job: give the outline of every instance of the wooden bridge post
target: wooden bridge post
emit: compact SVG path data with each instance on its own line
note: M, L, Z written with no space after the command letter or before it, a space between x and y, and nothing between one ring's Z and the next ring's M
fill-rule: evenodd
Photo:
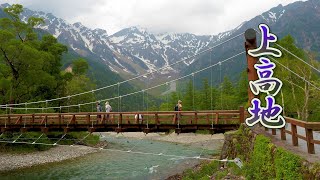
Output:
M195 114L195 124L198 124L198 116L196 111Z
M240 106L239 111L239 116L240 124L244 123L245 121L245 113L244 115L245 111L244 113L244 107L242 106Z
M90 124L90 116L89 112L86 116L86 121L89 126Z
M76 119L75 114L73 114L71 119L70 120L70 124L74 125L76 123Z
M35 114L32 114L32 124L34 124L35 120Z
M281 128L281 140L286 140L286 136L285 127Z
M7 124L10 125L11 121L11 116L12 115L8 114L8 120Z
M218 124L219 118L219 113L214 114L216 115L215 118L215 124Z
M307 145L308 153L311 154L315 154L315 149L313 141L313 130L311 129L305 128L306 136Z
M61 112L60 114L59 112L58 117L59 128L61 128Z
M298 142L297 131L297 126L291 123L292 138L292 142L294 146L298 146Z
M250 28L245 31L245 40L246 38L245 46L247 62L247 66L248 80L250 81L254 81L258 79L258 77L256 69L255 70L254 66L257 62L258 61L257 58L253 57L248 54L248 50L255 49L257 48L256 37L256 32L254 29ZM251 91L250 86L248 89L248 101L250 105L252 99L256 97Z
M121 126L122 123L122 118L123 120L122 116L123 117L121 113L119 115L119 123Z
M155 115L155 121L156 125L160 125L159 117L157 113Z

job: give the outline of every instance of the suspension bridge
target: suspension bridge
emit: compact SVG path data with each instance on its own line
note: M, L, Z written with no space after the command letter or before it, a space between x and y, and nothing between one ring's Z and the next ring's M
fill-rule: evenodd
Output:
M210 56L214 49L243 36L246 33L242 33L190 57L175 62L167 66L132 78L127 80L89 91L57 98L38 101L12 104L6 104L0 105L0 109L5 109L6 113L0 115L0 125L2 133L11 132L17 132L40 131L44 133L51 131L63 131L65 134L71 131L107 132L112 131L119 133L124 132L142 132L146 133L155 132L165 132L173 130L177 133L195 132L198 130L209 130L211 134L224 132L237 129L245 120L247 113L243 106L236 110L213 110L212 101L212 91L211 94L211 109L202 111L149 111L147 103L146 111L124 112L121 111L121 104L125 98L142 92L144 98L148 91L187 78L192 78L194 93L195 76L199 73L211 70L211 87L212 85L213 67L218 66L221 74L221 66L230 62L241 55L246 55L248 66L248 74L249 80L254 79L254 65L258 60L248 55L247 51L257 47L252 47L252 42L246 37L245 51L239 52L216 63L211 62L206 67L175 79L169 80L163 83L127 94L120 94L120 85L143 77L149 76L165 68L196 58L202 54L210 52ZM118 112L81 112L81 107L88 106L96 104L96 101L77 104L70 104L63 106L49 106L49 103L65 99L69 100L85 94L93 93L112 87L118 87L118 95L114 97L98 100L101 101L109 101L114 100L118 101ZM309 153L315 153L314 144L320 144L320 141L313 138L313 132L320 129L320 123L314 123L304 122L286 117L287 121L292 127L291 131L285 129L281 129L281 139L286 140L286 133L292 135L292 141L294 146L298 145L298 138L305 140L307 143ZM307 80L278 61L273 59L278 64L284 67L290 72L316 89L320 90L315 84ZM280 45L276 44L282 49L289 52L295 57L308 65L318 72L320 71ZM297 132L297 125L305 129L306 136L299 135ZM28 110L39 110L41 113L28 113ZM17 114L11 112L15 110L24 111L26 112ZM248 91L249 100L255 96L249 91ZM78 109L77 112L69 112L69 108ZM42 113L47 110L51 110L57 113ZM62 109L68 109L68 113L62 113ZM193 94L193 108L195 102ZM135 118L142 114L142 118ZM254 34L254 42L256 40ZM271 130L275 134L275 130Z

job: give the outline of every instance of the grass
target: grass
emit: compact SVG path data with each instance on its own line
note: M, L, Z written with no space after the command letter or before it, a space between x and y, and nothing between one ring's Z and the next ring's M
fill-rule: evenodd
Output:
M188 169L183 175L183 180L187 180L202 179L210 179L209 177L213 175L214 173L218 171L219 167L219 162L215 161L211 161L213 162L205 162L200 165L200 169L194 170L196 169Z
M59 140L58 144L66 145L70 145L76 143L84 145L94 145L98 143L99 141L99 136L90 134L83 142L79 141L84 138L89 133L87 132L71 132L67 134L64 138L60 140L60 139L63 135L63 132L49 132L48 134L40 136L43 133L39 132L28 132L23 134L22 134L18 140L17 138L19 137L20 133L7 133L3 135L0 139L0 140L5 141L11 141L11 142L17 139L17 142L33 142L51 144L55 143ZM19 153L28 153L38 151L42 151L47 150L53 147L55 146L51 146L38 144L31 145L33 144L22 144L16 143L18 144L8 143L0 143L0 152ZM38 138L41 136L41 138L39 140Z

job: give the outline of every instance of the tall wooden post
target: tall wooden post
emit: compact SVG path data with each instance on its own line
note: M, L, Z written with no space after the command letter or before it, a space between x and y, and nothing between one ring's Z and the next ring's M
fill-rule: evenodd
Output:
M256 38L256 34L255 30L251 28L252 29L247 29L245 32L245 40L246 38L245 46L247 62L247 68L248 80L250 81L254 81L258 79L258 77L256 69L255 70L254 66L257 62L257 58L253 57L248 54L248 50L257 48ZM255 97L256 97L251 91L250 86L248 89L248 100L250 105L252 99Z

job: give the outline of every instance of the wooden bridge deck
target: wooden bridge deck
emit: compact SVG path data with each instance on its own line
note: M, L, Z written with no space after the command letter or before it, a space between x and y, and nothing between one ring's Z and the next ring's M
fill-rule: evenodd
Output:
M239 110L232 110L196 111L185 111L177 112L173 111L147 112L112 112L108 113L104 112L91 112L69 113L48 113L26 114L10 114L0 115L0 122L1 132L14 131L20 131L24 132L29 131L41 131L45 132L50 131L90 131L105 132L109 131L122 132L133 132L142 131L147 133L150 132L163 132L171 130L176 130L177 133L184 132L194 132L197 130L210 130L212 133L217 132L223 132L236 129L239 127L240 123L244 122L244 109L240 108ZM143 115L143 120L141 121L134 118L137 113ZM181 116L178 120L177 116Z

